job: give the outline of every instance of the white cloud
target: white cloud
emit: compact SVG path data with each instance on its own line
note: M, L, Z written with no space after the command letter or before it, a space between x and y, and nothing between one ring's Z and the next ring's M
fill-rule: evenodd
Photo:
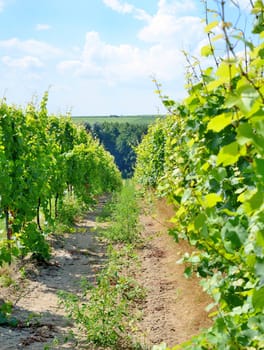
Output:
M127 3L123 3L117 0L103 0L104 4L109 7L113 9L115 11L122 13L131 13L133 10L133 5Z
M51 26L48 24L37 24L36 26L36 30L39 31L45 31L51 29Z
M127 14L131 14L136 18L140 20L150 20L151 16L145 11L143 9L137 8L131 4L117 0L103 0L104 4L109 7L113 10L120 13Z
M162 42L165 46L165 43L181 49L186 49L188 50L197 45L197 41L201 41L204 36L203 26L199 17L190 15L191 12L196 10L195 3L192 1L174 1L160 0L158 4L158 11L139 32L138 37L142 40L148 42Z
M11 39L0 41L0 48L13 51L18 51L23 52L27 54L35 56L39 56L47 58L57 56L61 54L62 52L61 50L51 45L44 42L38 41L33 39L29 39L24 41L17 38L11 38Z
M121 13L129 13L133 16L141 14L140 19L144 19L146 22L138 34L138 38L146 43L144 47L126 44L112 45L103 41L98 32L89 32L86 34L85 43L80 55L76 55L76 59L66 60L59 63L57 67L59 71L71 73L76 76L91 79L97 78L110 84L115 84L122 81L135 81L141 79L148 79L152 75L163 81L172 81L176 79L183 81L185 71L184 67L186 63L181 50L186 49L189 53L197 52L200 42L204 40L205 35L200 18L188 14L196 9L193 0L172 1L162 0L158 1L158 9L156 14L152 16L130 4L115 0L104 0L104 4Z
M0 12L2 12L4 8L5 4L5 1L4 0L0 0Z
M194 1L192 0L161 0L158 1L158 11L156 15L152 16L145 11L141 8L138 8L131 4L124 2L119 1L121 0L103 0L105 5L120 13L132 14L136 18L142 20L148 21L152 21L157 16L164 15L164 14L173 16L178 15L184 13L188 14L190 11L197 10ZM241 1L248 1L246 0L238 0Z
M164 0L159 0L158 5L158 9L157 16L161 14L179 15L183 13L187 13L196 9L196 6L193 0L181 0L183 1L175 0L170 0L172 1Z
M189 16L177 18L171 15L163 14L159 14L152 19L150 23L141 30L138 35L140 39L149 42L160 42L169 44L179 48L186 48L188 49L197 45L197 41L201 41L204 36L203 26L200 19L201 18Z
M17 68L26 69L34 67L35 68L39 68L43 66L43 64L38 58L31 56L25 56L21 58L13 58L9 56L6 56L2 57L2 62L6 65L13 68Z
M129 45L111 45L102 41L98 33L94 32L90 32L86 34L86 39L83 51L81 57L75 60L62 61L57 67L61 72L70 71L77 76L90 79L95 77L104 80L111 85L121 81L134 81L139 78L148 79L153 74L157 75L160 79L168 80L172 80L180 76L182 71L177 68L184 65L184 60L182 54L176 47L165 51L163 45L159 44L153 46L149 48L141 49L135 46Z
M135 18L140 21L141 27L133 44L129 43L113 44L104 40L103 36L94 31L86 33L83 45L69 48L63 52L58 48L47 43L33 39L23 40L16 38L0 41L0 49L2 58L0 58L1 84L10 91L10 95L16 91L20 98L27 98L32 92L41 90L45 91L50 84L54 87L54 94L50 94L53 106L61 106L62 102L86 113L104 113L109 114L136 113L149 112L159 101L153 91L155 87L151 80L151 76L155 76L163 85L165 94L172 96L177 95L177 99L182 97L186 62L180 50L185 49L192 54L196 51L204 37L203 27L197 14L193 0L157 0L152 2L157 6L156 12L152 14L145 12L143 2L137 1L139 8L130 3L137 3L133 0L103 0L104 4L121 15ZM35 30L47 30L51 27L44 23L35 26ZM56 74L55 68L62 74ZM87 100L88 95L90 100L89 105Z
M138 32L138 38L146 42L153 43L165 43L173 44L175 47L188 49L196 45L195 41L200 40L203 35L204 35L203 26L199 17L191 16L191 12L195 13L197 9L194 0L158 0L158 9L156 14L152 16L142 9L134 7L133 5L117 0L103 0L105 5L120 13L128 13L137 19L144 20L147 24Z

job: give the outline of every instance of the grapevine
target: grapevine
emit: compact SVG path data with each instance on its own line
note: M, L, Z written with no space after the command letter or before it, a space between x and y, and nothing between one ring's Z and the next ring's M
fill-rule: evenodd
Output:
M99 194L117 189L121 186L121 176L114 163L113 157L100 146L83 128L75 126L69 117L58 117L48 115L47 106L48 94L45 93L39 107L29 103L25 109L8 105L4 99L0 105L0 164L1 168L0 181L0 215L5 222L6 234L6 240L0 241L0 266L5 262L10 262L13 255L26 254L32 251L38 258L48 259L50 254L48 245L45 238L46 232L41 223L40 214L44 215L44 222L51 222L58 218L58 210L66 194L77 197L83 202L90 203L92 198Z
M194 75L192 66L187 79L187 98L180 103L172 102L158 90L165 106L169 107L169 113L166 119L158 121L151 129L138 148L138 157L135 177L145 187L154 187L158 195L167 197L175 209L173 233L176 239L186 239L197 248L193 254L183 256L182 261L187 262L186 275L196 272L202 279L203 288L212 296L214 302L207 307L215 321L212 327L191 340L174 349L264 349L264 343L264 217L263 213L264 205L263 191L264 187L264 81L263 74L264 50L263 1L252 2L252 14L255 19L252 29L254 37L251 41L245 39L245 34L226 20L225 1L211 2L215 7L209 11L208 1L205 1L207 13L205 29L209 37L209 44L201 49L202 56L211 57L215 65L203 69L199 66ZM222 47L224 42L225 51L222 57L216 57L216 46ZM244 57L237 53L236 47L243 47ZM210 22L210 13L219 17Z

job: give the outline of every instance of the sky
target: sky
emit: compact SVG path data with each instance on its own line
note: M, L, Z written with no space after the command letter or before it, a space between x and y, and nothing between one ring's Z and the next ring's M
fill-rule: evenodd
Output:
M186 94L184 89L186 66L183 50L198 58L202 46L206 43L204 24L201 20L204 16L204 8L201 0L43 0L0 0L0 98L6 98L8 103L23 106L32 101L39 102L45 91L49 91L48 109L50 113L64 114L69 112L73 115L111 115L156 114L165 112L158 96L154 92L156 88L153 82L153 76L162 86L162 93L177 101L181 100ZM249 0L227 0L228 14L235 10L234 2L241 4L241 12L245 19L249 12Z

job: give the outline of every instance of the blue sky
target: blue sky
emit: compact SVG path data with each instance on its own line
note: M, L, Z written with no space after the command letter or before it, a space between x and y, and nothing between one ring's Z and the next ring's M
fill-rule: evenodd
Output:
M200 0L26 0L0 0L0 97L6 97L9 103L25 106L27 102L40 99L44 91L49 90L49 112L58 114L69 112L73 115L148 114L163 112L162 105L154 92L155 87L150 76L155 76L162 85L163 92L179 101L184 95L184 76L186 63L181 51L184 49L193 55L198 56L201 48L206 41L201 20L203 16L203 6ZM232 0L239 3L247 16L249 0ZM231 1L227 1L229 14L234 10Z

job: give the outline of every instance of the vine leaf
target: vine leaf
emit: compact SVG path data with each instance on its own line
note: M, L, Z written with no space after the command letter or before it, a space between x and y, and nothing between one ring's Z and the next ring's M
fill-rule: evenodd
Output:
M201 49L201 55L205 57L206 57L210 56L213 52L211 45L205 45L207 46L203 46Z
M227 145L222 147L217 157L217 165L223 164L225 166L231 165L237 162L240 156L239 150L239 146L237 142L235 141Z
M233 119L233 115L230 113L228 114L222 114L211 119L209 123L208 124L207 129L210 130L217 132L219 132L232 123Z
M206 33L208 33L212 31L212 29L214 29L217 25L218 27L219 22L218 21L214 21L210 23L204 28L206 29L204 29Z
M203 206L207 208L211 208L215 206L218 203L222 201L222 197L219 194L215 193L210 193L205 196L203 201L202 202Z
M259 311L262 311L264 308L264 286L257 290L254 290L252 298L252 303L255 309Z

